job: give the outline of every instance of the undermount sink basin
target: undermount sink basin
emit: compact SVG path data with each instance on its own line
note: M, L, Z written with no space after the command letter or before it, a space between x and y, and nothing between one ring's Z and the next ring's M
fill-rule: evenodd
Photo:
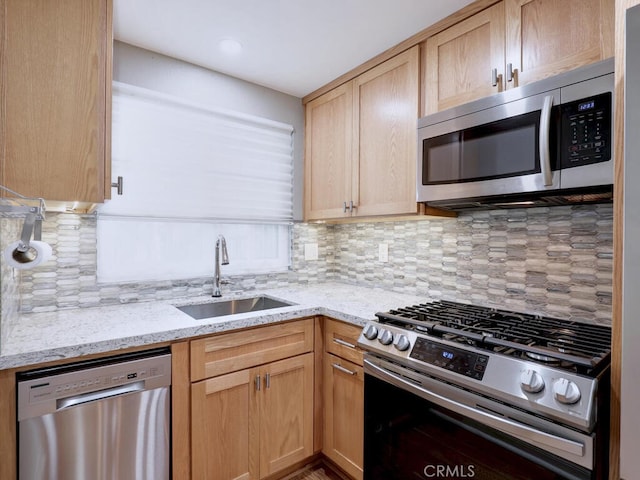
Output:
M238 299L177 307L175 307L197 320L202 319L242 313L253 312L289 306L294 304L264 296L259 296L250 298Z

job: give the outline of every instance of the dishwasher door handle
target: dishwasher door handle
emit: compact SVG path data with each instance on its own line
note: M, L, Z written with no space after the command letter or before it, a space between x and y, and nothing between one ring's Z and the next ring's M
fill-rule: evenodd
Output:
M57 411L61 410L82 404L101 400L105 399L130 393L143 391L145 388L144 381L139 381L137 382L112 388L78 395L57 400L56 405L56 409Z

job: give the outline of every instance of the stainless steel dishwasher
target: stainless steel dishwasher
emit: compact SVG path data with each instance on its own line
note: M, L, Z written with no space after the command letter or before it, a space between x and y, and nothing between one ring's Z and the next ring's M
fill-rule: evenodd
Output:
M23 373L17 377L18 417L18 480L161 480L170 478L170 414L171 356L168 349L158 349L150 351L123 355Z

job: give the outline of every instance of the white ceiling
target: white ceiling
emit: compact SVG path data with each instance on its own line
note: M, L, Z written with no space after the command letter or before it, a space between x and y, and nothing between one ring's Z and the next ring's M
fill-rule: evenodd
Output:
M466 5L473 0L114 0L114 35L117 40L183 60L299 97L304 96ZM243 45L242 53L234 56L225 55L218 50L218 43L225 38L235 39Z

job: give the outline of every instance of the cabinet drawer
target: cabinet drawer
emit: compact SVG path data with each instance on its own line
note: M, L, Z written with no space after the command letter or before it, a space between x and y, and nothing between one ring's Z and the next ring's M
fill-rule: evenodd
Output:
M312 351L314 342L313 337L314 327L312 318L299 321L273 325L250 330L245 330L191 341L191 380L195 381L255 366Z
M361 331L361 327L356 326L337 321L327 319L325 323L325 348L326 352L333 354L361 366L363 365L363 351L357 347L357 340Z

